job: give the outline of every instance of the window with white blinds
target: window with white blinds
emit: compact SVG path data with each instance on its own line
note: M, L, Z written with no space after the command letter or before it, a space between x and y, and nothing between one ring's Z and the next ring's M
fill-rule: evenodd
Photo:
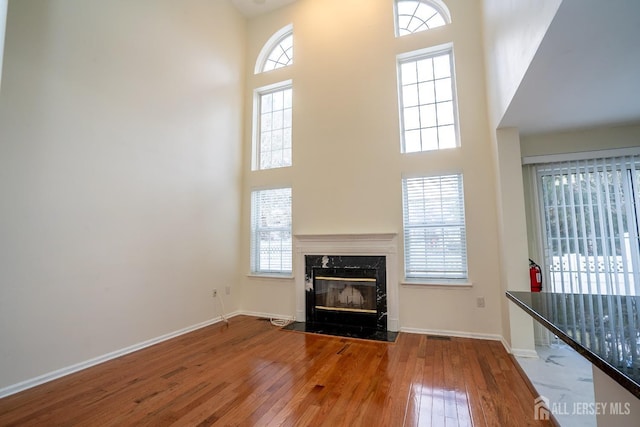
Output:
M412 178L403 178L403 210L405 275L406 279L426 279L426 281L441 281L454 282L467 280L467 261L463 182L461 173L449 175Z
M546 290L553 292L593 294L640 295L640 257L639 253L640 205L640 155L544 164L537 165L538 191L543 227L543 243L545 250L545 262L549 284Z
M292 270L292 239L291 188L278 188L280 189L258 190L252 192L251 217L251 273L274 274L290 274Z

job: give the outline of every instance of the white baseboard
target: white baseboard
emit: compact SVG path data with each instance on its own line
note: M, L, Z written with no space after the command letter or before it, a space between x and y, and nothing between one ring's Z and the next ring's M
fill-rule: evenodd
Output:
M91 367L162 342L196 330L223 321L221 316L214 318L167 334L100 356L33 378L0 389L0 398L8 396L33 387ZM424 329L403 327L399 331L409 333L457 337L501 341L508 352L520 357L538 357L534 350L526 350L510 349L504 338L499 335L489 334L482 334L456 331ZM230 319L239 315L243 315L273 319L280 319L295 320L294 316L278 314L240 310L227 314L225 318Z
M441 330L422 329L418 328L403 327L399 329L402 332L418 334L434 335L441 336L447 336L465 338L469 338L486 340L499 341L504 341L500 335L492 334L484 334L468 332Z
M527 349L512 349L511 353L512 353L514 357L531 358L539 358L539 356L535 350Z
M2 398L39 385L62 377L108 361L162 342L213 324L221 322L223 320L220 316L185 328L118 350L69 366L5 387L0 389L0 398ZM240 314L235 312L224 317L230 318Z
M262 312L248 311L241 311L237 314L255 317L271 319L284 319L289 320L296 321L295 316L289 315L278 314Z

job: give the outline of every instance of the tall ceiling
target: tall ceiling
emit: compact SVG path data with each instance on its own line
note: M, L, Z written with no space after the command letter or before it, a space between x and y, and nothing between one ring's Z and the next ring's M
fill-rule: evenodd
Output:
M561 5L500 125L519 128L522 135L627 123L640 122L640 0L564 0Z
M555 17L509 107L500 125L504 127L518 127L523 135L598 126L640 122L640 0L563 0ZM292 3L297 0L230 0L234 6L249 18L264 14Z
M292 3L297 0L230 0L233 5L247 18L251 18L277 9Z

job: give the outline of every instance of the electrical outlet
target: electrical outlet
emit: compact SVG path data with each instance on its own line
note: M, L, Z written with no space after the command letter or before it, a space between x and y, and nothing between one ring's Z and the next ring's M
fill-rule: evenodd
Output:
M213 288L215 289L212 289L212 297L215 297L213 298L217 297L217 289Z
M480 308L484 308L485 306L485 301L484 297L477 297L477 307Z
M231 293L231 288L230 286L226 286L225 289L225 293L226 295L230 295Z

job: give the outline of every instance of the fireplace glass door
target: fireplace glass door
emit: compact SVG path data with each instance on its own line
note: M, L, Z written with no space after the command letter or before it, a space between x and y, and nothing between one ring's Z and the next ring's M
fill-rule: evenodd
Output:
M338 268L328 269L319 269L314 272L315 310L317 320L334 324L367 326L371 325L375 326L375 321L377 312L376 289L376 270L363 268Z

